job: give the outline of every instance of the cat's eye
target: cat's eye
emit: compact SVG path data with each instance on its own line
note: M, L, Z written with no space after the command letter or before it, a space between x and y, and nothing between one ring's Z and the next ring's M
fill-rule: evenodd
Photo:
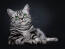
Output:
M15 18L18 18L18 16L15 16Z
M15 16L16 21L18 18L18 16Z
M25 14L24 12L24 16L27 16L26 12Z

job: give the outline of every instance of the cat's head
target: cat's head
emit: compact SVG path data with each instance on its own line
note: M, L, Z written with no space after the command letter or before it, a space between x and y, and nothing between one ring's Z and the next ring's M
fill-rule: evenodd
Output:
M29 17L30 13L29 15L29 6L30 5L26 4L23 9L16 11L11 10L13 9L7 9L7 12L10 17L17 18L21 18L22 19L24 17Z

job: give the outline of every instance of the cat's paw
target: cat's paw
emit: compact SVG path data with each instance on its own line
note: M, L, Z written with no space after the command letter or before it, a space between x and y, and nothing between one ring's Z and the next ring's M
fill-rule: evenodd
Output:
M21 38L18 39L14 42L17 44L23 44L21 40L23 39Z
M32 44L33 42L33 40L31 39L25 42L28 43Z
M40 38L35 38L33 41L34 44L41 43Z
M47 43L46 39L45 39L41 40L42 45L43 44L46 44Z

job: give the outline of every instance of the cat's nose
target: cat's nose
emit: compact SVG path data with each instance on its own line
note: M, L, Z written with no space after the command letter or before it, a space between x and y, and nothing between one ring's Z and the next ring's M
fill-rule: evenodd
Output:
M23 18L19 18L22 20L23 20Z
M23 18L23 16L19 16L19 18Z

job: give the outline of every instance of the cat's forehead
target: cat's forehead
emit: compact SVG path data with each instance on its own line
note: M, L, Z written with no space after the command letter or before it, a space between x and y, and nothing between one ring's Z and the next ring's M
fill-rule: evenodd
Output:
M17 10L16 13L22 13L22 10Z
M25 9L21 10L23 9L20 10L17 10L16 13L19 14L24 14L24 13L28 14L30 12Z

